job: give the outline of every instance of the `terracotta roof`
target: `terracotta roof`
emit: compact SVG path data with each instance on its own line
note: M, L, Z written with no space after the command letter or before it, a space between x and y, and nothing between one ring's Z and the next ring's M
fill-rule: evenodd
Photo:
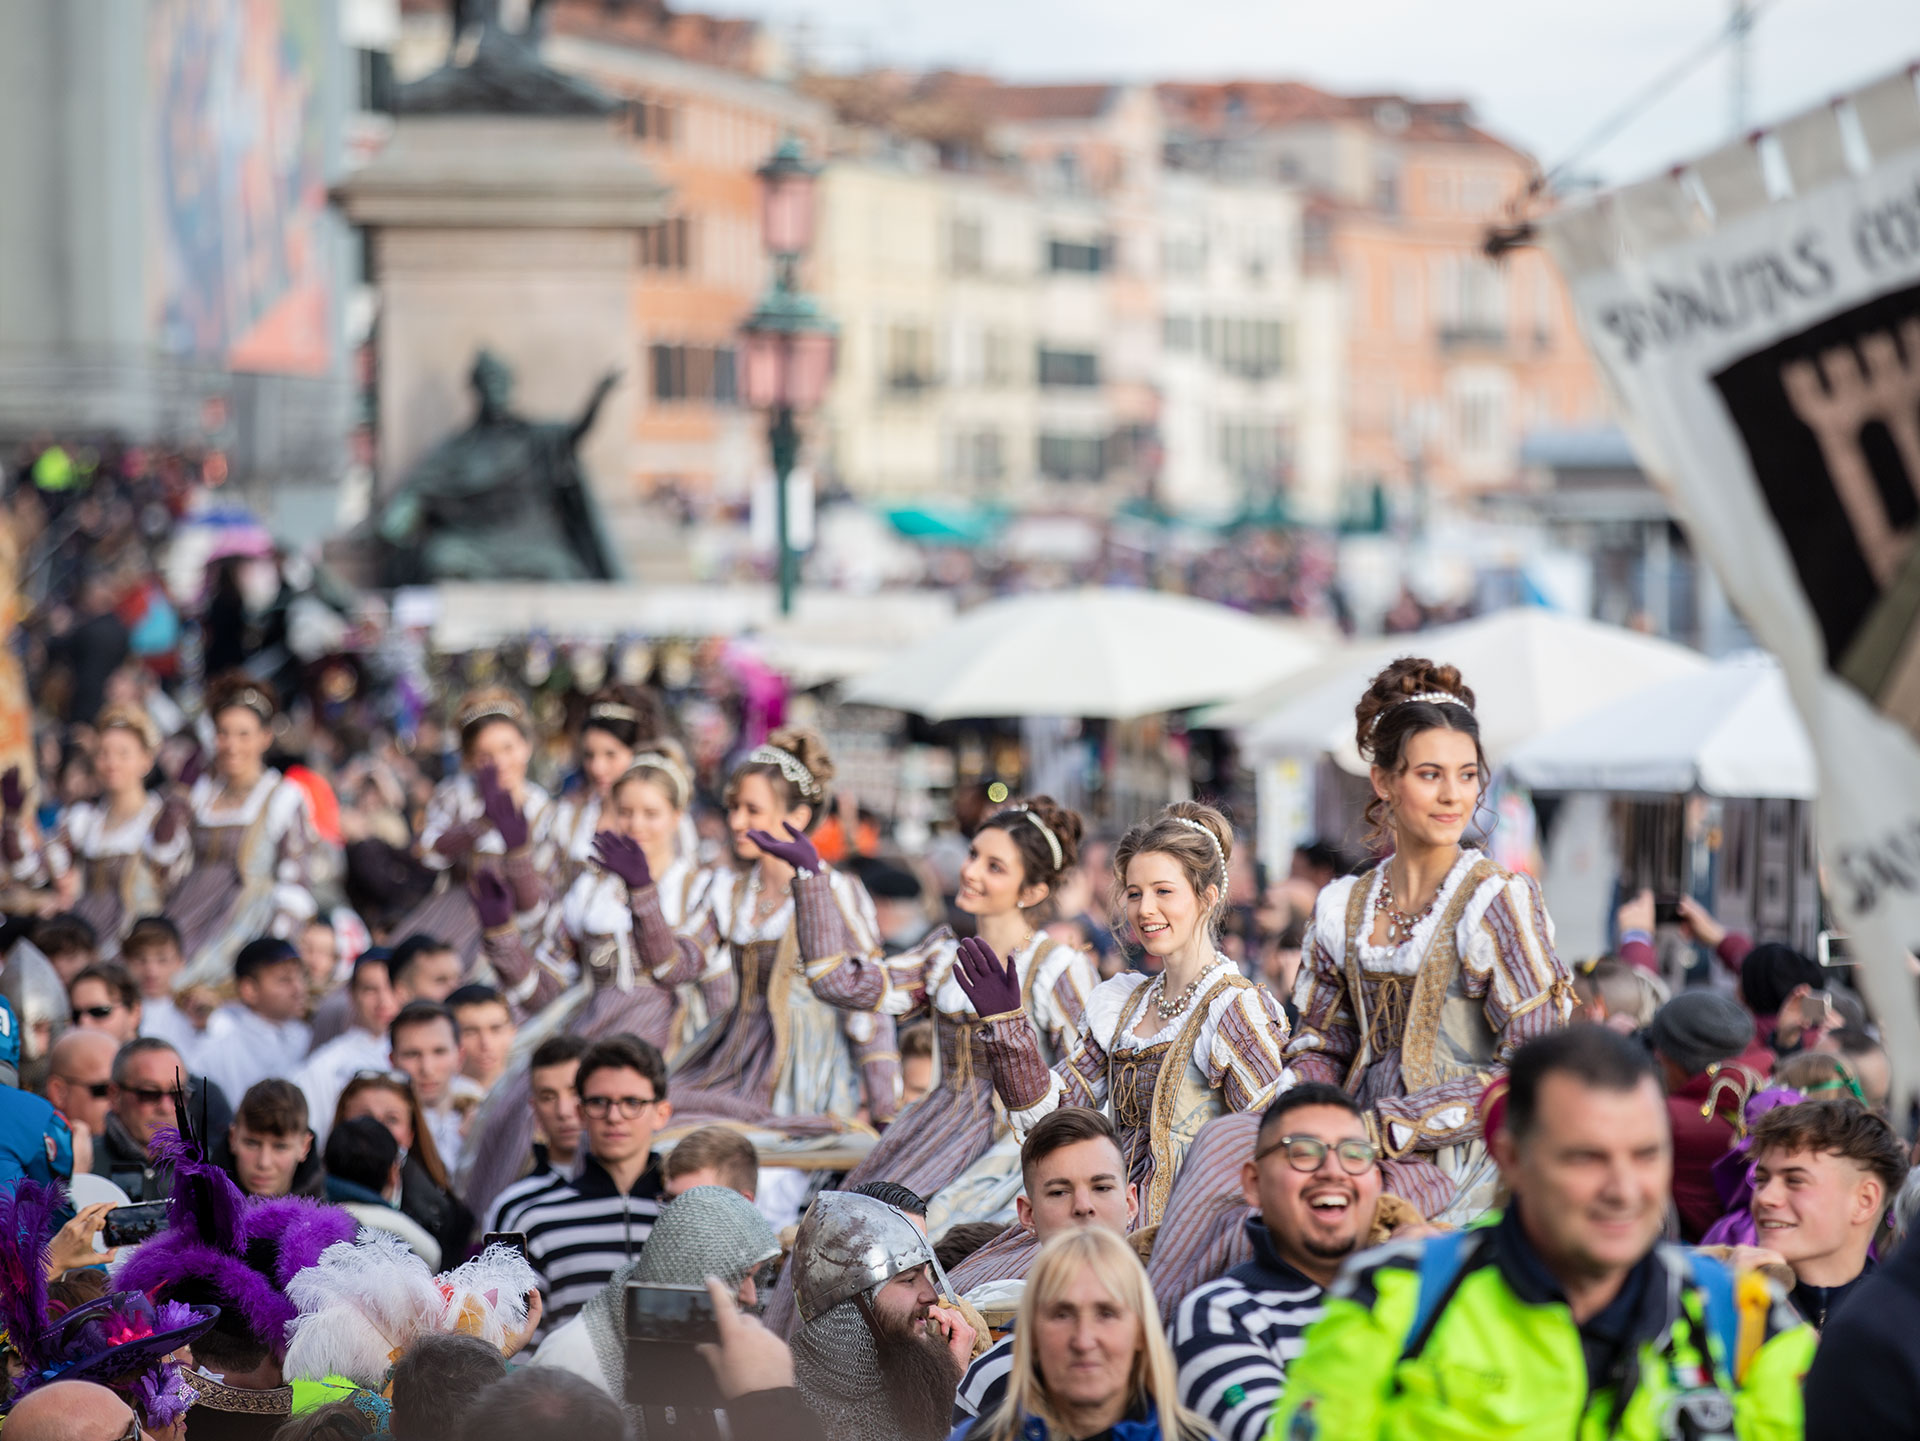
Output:
M1392 138L1421 142L1485 144L1518 151L1508 143L1475 125L1471 103L1463 99L1419 100L1398 94L1340 95L1297 81L1230 81L1209 83L1168 82L1154 88L1171 122L1199 131L1248 130L1309 121L1358 121Z
M1039 121L1095 118L1105 110L1117 88L1113 84L997 85L983 91L979 100L994 119L1005 121Z

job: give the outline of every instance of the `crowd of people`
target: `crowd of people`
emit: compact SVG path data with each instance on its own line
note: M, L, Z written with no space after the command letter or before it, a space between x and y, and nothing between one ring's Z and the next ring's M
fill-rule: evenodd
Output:
M1871 1016L1803 955L1729 933L1692 901L1679 923L1720 974L1672 994L1656 954L1653 897L1627 902L1615 956L1568 966L1537 885L1469 842L1488 777L1471 690L1452 667L1409 658L1383 669L1356 705L1355 738L1373 773L1368 863L1309 846L1263 904L1281 947L1247 947L1244 852L1221 809L1176 801L1109 841L1044 794L986 807L925 856L892 856L834 801L834 760L819 734L787 725L701 764L674 703L640 684L607 683L560 734L508 684L475 685L441 716L453 760L391 835L346 841L336 762L288 746L308 716L256 670L217 675L194 716L102 693L71 788L0 776L0 842L12 887L0 1000L0 1272L7 1441L247 1437L804 1438L1007 1441L1472 1436L1770 1437L1910 1430L1920 1373L1888 1320L1920 1302L1902 1238L1920 1204Z

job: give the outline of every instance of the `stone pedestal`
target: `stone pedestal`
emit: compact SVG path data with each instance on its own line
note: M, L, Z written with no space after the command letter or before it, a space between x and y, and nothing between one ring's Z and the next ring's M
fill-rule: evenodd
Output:
M514 410L538 419L571 417L609 369L623 373L579 451L611 533L637 505L632 457L635 395L644 378L634 308L639 228L663 216L667 191L603 115L402 114L381 155L341 183L335 196L352 222L370 229L372 263L380 304L376 336L378 424L377 496L390 495L424 452L471 421L475 409L467 378L478 350L493 350L515 373Z

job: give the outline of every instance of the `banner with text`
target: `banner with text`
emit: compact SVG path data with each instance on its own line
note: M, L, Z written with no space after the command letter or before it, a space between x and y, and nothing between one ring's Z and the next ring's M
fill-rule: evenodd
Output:
M1852 934L1859 981L1880 1019L1903 1095L1920 1085L1920 1017L1908 954L1920 944L1920 156L1920 103L1912 68L1670 172L1555 213L1543 223L1544 239L1568 279L1584 333L1612 389L1640 457L1759 640L1779 656L1820 762L1819 844L1825 894Z

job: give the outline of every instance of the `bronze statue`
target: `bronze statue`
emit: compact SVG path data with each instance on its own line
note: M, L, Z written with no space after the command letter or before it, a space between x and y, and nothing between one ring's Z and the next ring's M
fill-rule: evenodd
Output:
M375 520L389 585L422 584L445 580L507 580L582 581L619 579L621 571L577 456L577 447L592 426L601 403L620 377L616 370L601 378L576 420L538 423L511 413L512 371L490 351L480 351L469 377L480 404L472 425L441 442L418 463Z

